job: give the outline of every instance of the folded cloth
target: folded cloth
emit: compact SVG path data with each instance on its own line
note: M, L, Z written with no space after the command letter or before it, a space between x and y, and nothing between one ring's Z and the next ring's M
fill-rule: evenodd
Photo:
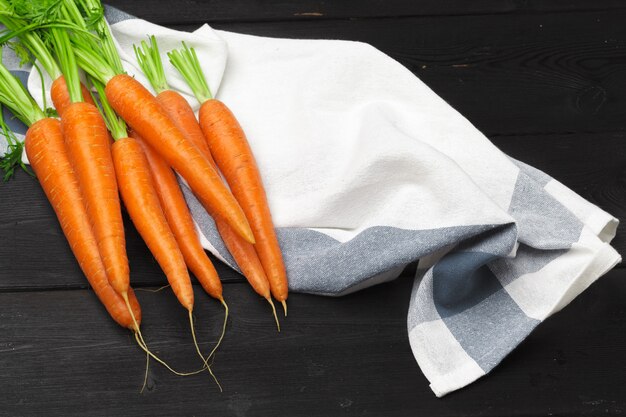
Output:
M151 34L157 35L163 54L183 41L196 48L213 92L234 111L247 134L263 178L288 273L290 291L338 297L397 277L407 264L420 260L410 302L407 327L413 353L437 397L467 385L490 371L542 321L560 309L621 260L619 254L608 244L615 235L618 220L542 172L506 156L472 125L404 67L368 44L347 41L275 39L213 30L206 25L191 33L173 31L136 18L110 8L107 13L127 71L144 82L131 47ZM186 186L181 183L202 237L203 245L232 268L238 268L219 236L214 223ZM164 56L167 79L198 108L196 100ZM43 97L38 73L33 70L27 82L36 99Z

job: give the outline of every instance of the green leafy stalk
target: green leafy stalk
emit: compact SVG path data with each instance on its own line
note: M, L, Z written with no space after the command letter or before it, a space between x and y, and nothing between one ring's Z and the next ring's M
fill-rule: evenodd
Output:
M104 16L104 8L99 0L73 0L82 8L86 18L86 23L95 30L100 40L102 49L102 53L106 60L117 74L122 74L124 71L122 63L107 22Z
M117 115L110 105L106 97L103 84L97 80L92 78L91 80L99 95L99 100L93 100L97 103L100 102L98 108L104 120L114 139L117 140L128 137L127 127L124 121L119 117Z
M155 36L151 35L149 38L150 44L143 40L140 47L133 45L134 50L140 67L148 79L154 90L158 94L169 89L166 79L165 73L159 51L157 42Z
M51 41L67 85L69 95L72 103L80 102L84 101L81 89L77 63L68 32L66 30L58 28L50 28Z
M0 156L0 169L4 171L3 181L8 181L13 175L16 168L20 167L31 176L35 176L32 172L22 160L22 155L24 147L24 142L17 139L15 135L8 127L4 119L2 106L0 104L0 129L7 142L8 146L7 150L3 156Z
M204 74L200 66L200 64L194 48L189 48L183 41L183 48L178 50L173 50L168 52L168 56L173 66L178 70L192 90L195 96L200 103L203 103L212 98L212 95Z
M57 78L61 75L61 71L55 60L42 39L36 32L30 31L22 31L17 35L22 45L26 47L36 60L40 62L44 69L50 76L53 80ZM8 1L4 0L0 0L0 23L4 24L10 33L14 33L28 26L26 21L17 17L13 16L12 8Z
M106 85L111 78L118 74L110 65L98 52L94 50L87 44L81 42L79 38L75 38L72 43L76 60L79 66L94 79L103 84Z
M41 119L45 118L45 115L28 92L24 86L17 77L13 76L5 66L0 64L0 102L9 108L17 118L29 126Z

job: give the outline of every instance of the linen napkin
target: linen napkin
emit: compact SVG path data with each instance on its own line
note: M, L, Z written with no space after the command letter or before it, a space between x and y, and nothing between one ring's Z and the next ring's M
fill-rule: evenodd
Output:
M331 296L339 296L397 278L407 264L420 260L412 294L407 294L409 339L416 359L437 397L458 389L488 373L542 321L559 310L622 259L610 245L619 221L544 173L506 156L464 118L404 67L368 44L350 41L274 39L213 30L205 25L192 33L173 31L109 8L107 14L128 73L144 82L131 47L153 33L159 39L169 83L199 108L190 91L165 58L165 52L183 41L196 48L213 93L233 110L245 130L261 171L288 273L290 291ZM186 186L180 182L206 248L234 269L238 268L217 233L215 224ZM44 95L37 72L17 71L39 101ZM12 121L18 134L25 130Z

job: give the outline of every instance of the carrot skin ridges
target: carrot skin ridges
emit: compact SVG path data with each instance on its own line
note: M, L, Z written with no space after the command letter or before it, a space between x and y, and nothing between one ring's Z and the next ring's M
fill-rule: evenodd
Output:
M83 197L109 281L114 289L122 295L129 289L129 267L126 252L125 236L117 183L111 153L111 147L106 126L96 107L87 103L80 102L71 104L65 111L60 123L71 163L77 176Z
M244 132L233 114L224 103L215 99L211 99L202 104L199 114L199 123L208 143L210 151L218 166L231 188L232 192L244 211L252 229L256 241L255 248L269 281L272 294L278 301L284 301L288 295L288 285L285 267L273 224L266 196L257 165Z
M166 113L176 126L185 136L188 140L194 144L203 155L210 157L210 153L208 145L201 130L193 110L187 100L180 94L173 90L165 90L156 96L157 101L161 104ZM211 157L212 166L216 167Z
M121 326L134 329L132 318L122 297L110 286L83 200L76 176L69 160L59 121L51 118L45 118L33 124L26 134L25 147L31 166L38 178L43 189L55 212L72 251L88 281L96 294L111 316ZM131 289L128 294L131 306L138 323L141 321L141 311L134 293Z
M148 162L140 144L133 138L124 138L115 141L112 147L113 160L119 184L119 189L128 212L135 226L165 274L172 288L180 303L189 311L193 310L194 298L192 286L185 262L182 254L164 215L153 181Z
M53 104L58 114L62 117L65 110L69 107L72 102L67 87L64 77L60 76L52 83L50 92ZM94 105L95 104L91 95L85 86L81 82L81 90L84 102Z
M206 292L218 300L222 300L222 285L216 270L201 245L194 222L174 173L170 167L157 152L142 140L136 132L131 132L131 137L141 145L148 162L158 197L169 226L177 242L186 264L196 277Z
M234 232L230 226L218 216L214 218L219 233L227 248L239 267L242 273L247 279L255 291L264 298L268 298L270 294L270 289L267 277L253 245ZM187 100L178 93L172 90L166 90L156 96L159 102L180 131L195 145L207 159L216 172L220 172L211 154L206 140L193 111Z
M253 245L240 238L226 223L219 219L215 219L215 221L218 231L228 250L238 265L242 273L257 294L266 299L270 297L270 287L268 279Z
M160 153L170 166L174 168L187 182L192 190L207 204L206 210L213 216L220 216L232 226L235 231L253 244L254 239L250 226L242 209L231 193L196 147L185 138L172 122L154 96L135 79L127 75L116 75L107 84L105 88L106 96L114 110L149 144Z

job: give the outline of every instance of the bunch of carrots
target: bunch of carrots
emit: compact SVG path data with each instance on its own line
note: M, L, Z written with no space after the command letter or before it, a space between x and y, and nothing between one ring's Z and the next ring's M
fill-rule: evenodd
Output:
M99 0L0 0L0 22L7 28L0 38L0 44L11 46L24 60L38 63L52 80L51 98L58 117L39 107L18 79L0 64L0 102L29 127L24 144L31 166L55 212L76 259L95 293L116 322L132 331L138 344L147 355L179 375L186 375L208 370L211 374L210 361L224 335L229 314L217 272L200 243L199 236L177 180L179 174L213 218L223 241L254 290L270 304L279 331L280 327L272 297L280 302L287 314L287 277L260 174L246 137L236 118L226 105L212 96L194 49L183 44L181 49L168 52L169 60L187 82L201 105L198 120L187 100L168 86L157 42L153 36L134 48L138 61L156 95L124 71ZM122 204L164 273L177 299L188 312L191 331L197 352L203 362L202 369L189 373L177 372L150 351L140 330L141 309L131 286L121 210ZM206 357L200 350L195 334L193 321L194 295L188 270L192 272L206 292L225 307L222 336ZM12 139L10 153L2 162L9 172L19 161L20 143ZM81 71L86 74L89 88L80 82ZM4 120L0 120L5 136L10 136Z

